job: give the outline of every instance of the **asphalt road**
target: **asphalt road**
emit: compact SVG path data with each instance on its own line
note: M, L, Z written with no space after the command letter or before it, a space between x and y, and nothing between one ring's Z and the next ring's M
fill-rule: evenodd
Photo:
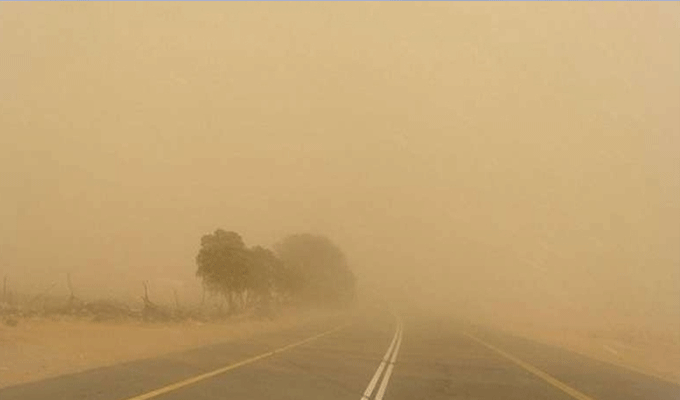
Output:
M258 335L243 341L214 345L152 359L137 361L66 376L0 389L0 400L77 399L98 400L259 399L398 400L434 399L523 400L676 400L680 399L680 385L644 375L555 348L496 332L439 319L405 318L400 322L386 311L343 320L312 324L281 332Z

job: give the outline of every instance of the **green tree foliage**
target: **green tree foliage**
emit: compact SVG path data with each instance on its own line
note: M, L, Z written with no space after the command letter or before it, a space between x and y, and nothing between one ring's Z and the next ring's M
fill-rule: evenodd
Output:
M209 291L222 295L228 301L231 312L257 303L268 308L274 298L284 302L287 298L328 304L349 301L354 296L354 277L347 265L346 258L340 249L327 238L305 234L288 236L276 248L277 253L260 246L248 248L238 233L218 229L213 233L204 235L201 239L201 245L196 260L198 268L196 274Z
M287 268L286 280L292 294L302 299L319 303L341 303L349 301L354 297L355 289L355 278L348 266L346 258L342 251L329 239L323 236L308 234L295 234L287 237L275 246L275 250L283 263Z
M202 280L207 289L215 293L222 294L228 301L231 309L233 310L236 296L243 294L251 280L249 276L252 262L250 253L239 234L221 229L217 229L213 234L204 235L201 239L201 247L196 258L198 268L196 273Z

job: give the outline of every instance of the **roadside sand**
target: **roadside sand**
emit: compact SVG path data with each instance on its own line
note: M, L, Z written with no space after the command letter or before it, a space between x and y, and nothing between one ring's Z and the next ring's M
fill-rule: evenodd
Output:
M22 319L17 327L10 327L0 324L0 387L8 386L133 360L156 356L218 342L233 341L250 335L286 329L303 323L332 318L329 314L316 311L286 312L273 320L234 319L224 322L200 323L144 324L140 322L127 322L96 323L74 320Z

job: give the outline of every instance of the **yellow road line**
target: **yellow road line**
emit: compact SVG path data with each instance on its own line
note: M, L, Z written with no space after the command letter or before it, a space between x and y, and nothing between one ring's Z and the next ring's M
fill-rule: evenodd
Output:
M572 346L552 343L548 341L531 337L527 335L507 331L503 331L510 335L522 338L549 346L557 347L567 351L587 358L593 360L605 363L628 370L633 372L660 380L669 383L680 385L680 379L662 375L661 373L640 368L626 363L622 361L613 360L577 349Z
M193 384L206 379L216 376L262 359L270 357L278 353L300 346L317 339L345 328L349 323L335 328L305 339L282 347L269 352L258 355L214 370L209 372L198 375L154 390L137 396L125 400L147 400L161 395Z
M466 336L487 348L499 354L531 373L553 386L559 389L577 400L595 400L594 398L590 397L558 380L546 373L529 364L502 350L468 333L465 333Z

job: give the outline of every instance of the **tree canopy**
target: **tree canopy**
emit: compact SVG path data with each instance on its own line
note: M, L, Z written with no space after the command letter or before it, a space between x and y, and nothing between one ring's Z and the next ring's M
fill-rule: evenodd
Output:
M296 288L295 294L303 299L323 303L333 303L346 302L353 298L355 289L355 278L349 267L345 256L338 246L325 236L306 234L295 234L285 238L275 246L277 254L287 268L295 281L293 283Z
M239 234L221 229L217 229L213 234L206 234L201 239L201 247L196 258L198 268L196 273L198 277L202 278L204 285L211 291L222 294L228 299L231 305L233 301L234 295L243 293L247 288L252 261L248 250Z
M292 299L302 302L313 302L326 304L350 301L354 294L354 276L349 268L344 254L335 244L326 237L307 234L301 234L288 236L275 246L276 252L260 246L248 248L238 233L221 229L217 229L214 233L204 235L201 239L201 244L196 260L198 268L196 273L209 291L222 295L228 301L231 311L259 302L268 304L273 297L281 300Z

